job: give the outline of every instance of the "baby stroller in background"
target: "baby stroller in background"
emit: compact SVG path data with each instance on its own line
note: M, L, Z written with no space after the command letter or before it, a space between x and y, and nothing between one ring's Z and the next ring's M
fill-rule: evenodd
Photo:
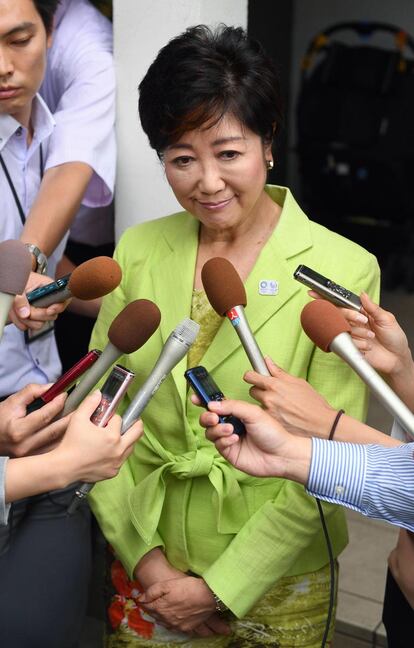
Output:
M388 288L400 286L414 292L414 60L414 41L406 32L392 25L375 22L344 22L329 27L311 41L303 61L301 86L297 107L297 149L301 187L301 197L311 218L356 241L377 255L383 270L384 285ZM374 46L370 42L382 33L393 36L391 49ZM349 45L337 39L338 32L350 32L357 36L357 45Z

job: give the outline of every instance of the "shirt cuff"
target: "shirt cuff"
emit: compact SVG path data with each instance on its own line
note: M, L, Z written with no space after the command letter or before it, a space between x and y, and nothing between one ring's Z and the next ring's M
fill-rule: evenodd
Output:
M408 442L413 440L397 420L394 420L393 425L391 431L391 437L404 443Z
M366 446L358 444L345 443L312 438L312 452L309 476L306 487L309 494L333 503L345 504L351 507L359 508L362 500L366 476L367 465Z

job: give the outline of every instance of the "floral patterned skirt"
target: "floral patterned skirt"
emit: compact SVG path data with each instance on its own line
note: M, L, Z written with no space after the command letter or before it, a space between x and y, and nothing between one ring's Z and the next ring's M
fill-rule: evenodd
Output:
M132 648L142 646L149 648L252 648L264 648L269 645L275 648L320 648L325 629L330 597L330 570L328 565L317 571L302 575L282 578L242 620L229 615L228 621L232 629L231 635L222 636L218 635L205 638L196 638L180 633L174 633L158 624L140 608L137 599L142 589L137 581L130 581L119 560L115 560L111 566L110 572L113 591L108 611L108 627L105 644L107 648ZM334 621L332 621L329 636L332 640ZM336 564L335 582L337 583L338 569Z

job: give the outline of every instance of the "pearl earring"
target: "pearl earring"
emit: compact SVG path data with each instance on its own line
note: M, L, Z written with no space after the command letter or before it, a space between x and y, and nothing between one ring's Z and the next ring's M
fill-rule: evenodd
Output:
M266 167L267 165L267 170L269 171L273 169L274 165L274 164L273 160L269 159L271 160L267 160Z

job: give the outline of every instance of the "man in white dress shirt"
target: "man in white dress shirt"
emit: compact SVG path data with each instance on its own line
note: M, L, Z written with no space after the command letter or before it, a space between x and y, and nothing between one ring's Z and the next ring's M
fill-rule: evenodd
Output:
M115 172L114 102L115 84L112 54L111 24L86 0L64 0L57 9L55 41L48 54L47 71L41 91L49 107L55 114L53 119L38 95L33 98L32 126L36 126L36 136L29 146L25 127L7 111L26 97L7 98L4 93L0 97L0 150L6 170L0 167L0 189L4 216L0 225L0 239L19 238L49 258L47 274L54 278L56 264L62 255L68 229L82 201L76 228L89 231L87 235L91 241L95 231L96 243L110 239L111 209ZM24 387L29 382L50 382L60 374L60 364L52 333L29 345L24 344L23 333L9 326L0 351L0 398ZM0 66L0 88L11 86L11 69L3 73ZM17 308L28 306L21 297L16 307L15 322L19 322ZM36 69L41 83L44 72L44 60ZM39 277L33 274L28 287L39 283ZM19 321L24 327L28 313L25 309ZM21 210L17 204L10 181L13 185ZM11 44L8 48L8 54L17 48Z
M53 16L59 0L0 0L0 192L1 200L0 239L19 238L31 245L34 270L42 271L48 256L48 274L53 277L56 264L62 252L68 227L85 193L88 204L97 206L111 200L113 176L109 165L105 165L99 152L90 153L85 133L81 133L77 146L73 134L65 139L65 114L71 118L71 102L67 101L59 116L58 97L56 122L38 92L45 72L47 52L52 40ZM0 590L0 645L27 648L35 646L68 648L77 645L85 608L90 570L89 513L84 509L68 519L66 508L72 497L73 489L23 500L12 507L8 551L0 560L2 583ZM9 325L0 346L0 396L5 396L31 382L45 383L54 380L61 371L53 335L50 333L27 345L21 331ZM31 310L30 314L13 312L13 320L21 329L44 317L44 309ZM48 281L33 272L28 285ZM76 44L72 42L67 53L73 58ZM25 609L25 622L21 623L21 609ZM90 72L93 78L97 72L92 66ZM73 0L67 0L68 11ZM20 307L28 308L23 300Z
M63 164L68 168L77 162L86 163L93 173L80 207L70 225L70 231L64 256L58 268L59 276L69 273L79 264L95 256L104 255L112 256L114 244L114 219L112 198L115 176L116 151L115 142L115 78L112 51L113 47L112 24L87 0L61 0L56 12L52 46L49 51L46 76L40 92L54 116L56 127L50 141L45 181L50 170L54 177L62 172ZM97 312L96 302L79 302L70 304L69 309L59 317L55 327L56 339L64 370L68 369L86 352ZM71 180L72 195L76 204L76 185ZM67 209L68 203L60 201L60 209ZM77 176L76 181L82 184L82 176ZM63 221L67 222L67 216L62 214ZM32 211L38 210L36 203ZM78 335L72 336L75 329Z

